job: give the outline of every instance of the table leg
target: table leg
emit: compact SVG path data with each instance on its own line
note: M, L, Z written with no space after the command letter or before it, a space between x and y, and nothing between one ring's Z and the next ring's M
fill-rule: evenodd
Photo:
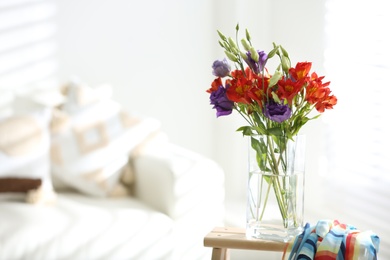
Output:
M230 254L228 249L226 248L213 248L212 253L212 260L229 260L230 258Z

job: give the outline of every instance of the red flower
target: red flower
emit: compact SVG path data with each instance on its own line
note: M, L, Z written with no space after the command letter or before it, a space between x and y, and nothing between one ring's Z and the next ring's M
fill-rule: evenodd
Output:
M278 88L276 92L280 100L285 99L291 107L293 98L300 92L305 83L305 81L304 80L294 81L290 79L283 79L278 81Z
M263 102L265 95L264 91L261 89L257 87L252 87L248 93L248 97L249 97L253 100L259 105L260 109L264 108L263 107Z
M255 81L255 82L250 90L248 94L249 97L259 105L260 109L263 109L264 105L267 101L267 97L271 97L271 95L268 91L270 78L268 77L261 77L263 76L254 75Z
M220 77L217 78L212 82L211 87L212 88L210 88L205 92L210 93L217 91L219 87L219 86L223 86L222 81Z
M312 73L309 83L306 89L306 99L308 103L313 104L314 104L317 111L321 113L322 113L327 109L332 109L334 105L338 104L337 103L337 99L334 95L330 95L331 91L328 87L330 83L331 82L322 83L322 79L325 77L318 77L316 73Z
M227 80L226 82L227 90L226 94L228 98L232 101L240 103L249 104L251 103L251 99L248 95L249 92L252 87L252 82L249 80L245 78L240 78L242 79L237 79Z
M235 70L231 72L231 76L235 79L240 79L245 78L245 73L241 70Z
M307 76L310 71L312 63L310 62L298 62L295 68L291 68L289 69L289 73L291 76L291 77L297 81L298 81L307 77Z
M247 68L244 73L243 71L239 70L232 71L231 75L232 75L233 79L229 80L226 80L227 91L226 94L228 98L232 101L240 103L249 104L253 101L252 100L249 95L250 92L253 86L254 78L254 74Z
M316 103L315 107L318 112L322 113L326 110L324 109L332 109L335 104L336 106L337 102L337 98L333 95L329 96L328 94L324 99Z

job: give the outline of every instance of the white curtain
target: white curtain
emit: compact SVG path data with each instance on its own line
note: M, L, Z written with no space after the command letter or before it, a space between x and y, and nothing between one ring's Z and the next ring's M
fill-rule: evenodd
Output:
M389 106L390 83L388 79L390 72L390 33L389 29L390 21L388 0L359 1L353 0L326 0L326 7L325 31L326 35L325 61L326 77L331 80L331 88L338 99L338 103L330 117L323 117L326 127L326 149L324 168L321 176L324 180L322 201L318 210L318 214L337 218L342 222L352 224L362 230L371 229L380 236L381 240L379 255L381 259L390 259L390 226L389 222L390 212L390 143L389 132L386 128L390 119Z

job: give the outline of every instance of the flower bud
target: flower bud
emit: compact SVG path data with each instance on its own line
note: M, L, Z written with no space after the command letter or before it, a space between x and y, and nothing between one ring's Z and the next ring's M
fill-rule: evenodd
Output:
M276 47L268 53L268 58L272 58L276 53L278 48Z
M284 56L287 57L289 57L288 53L280 44L280 47Z
M276 103L280 103L280 100L277 94L273 91L271 93L273 99Z
M238 49L237 46L234 41L230 36L228 39L228 42L231 47L231 51L234 51L232 52L237 53Z
M225 77L230 74L229 73L231 69L229 64L225 57L223 60L218 60L214 61L213 65L212 66L213 71L212 72L214 76L221 77L221 78Z
M245 60L249 60L247 59L249 58L246 53L242 52L240 52L240 56Z
M230 51L231 51L231 49L228 43L227 42L223 42L223 46L225 50Z
M290 67L290 63L288 58L284 56L282 56L281 61L283 71L285 71L287 73Z
M227 51L225 51L226 56L232 61L234 62L238 62L238 61L235 55Z
M224 41L226 41L227 40L225 36L218 30L217 31L217 32L220 38Z
M243 39L242 38L241 43L246 51L249 51L251 46L249 44L247 40Z
M272 87L277 84L277 82L281 79L282 75L282 73L278 70L276 71L275 71L274 75L270 78L269 85L269 87Z
M255 62L258 62L259 60L259 55L257 51L252 47L251 47L249 51L250 51L251 57Z
M251 41L251 37L248 30L246 28L246 37L247 41L251 42L249 41Z

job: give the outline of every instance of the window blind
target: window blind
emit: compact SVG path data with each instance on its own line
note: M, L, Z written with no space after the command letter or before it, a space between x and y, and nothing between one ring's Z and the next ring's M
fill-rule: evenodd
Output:
M55 73L57 69L57 63L55 56L57 47L55 37L57 29L54 20L56 9L56 5L54 1L46 0L2 0L0 3L0 91L23 92L28 92L32 87L43 88L54 84L55 80Z
M327 170L324 175L324 202L323 213L330 215L329 211L342 222L352 224L362 230L372 230L380 236L381 240L379 255L381 259L390 259L390 226L389 222L390 210L390 138L387 127L390 116L388 109L390 86L388 79L390 72L390 34L388 28L390 21L388 13L388 2L384 0L358 1L351 0L326 0L326 38L325 61L326 77L331 80L331 89L338 98L338 103L331 115L327 118L325 114L323 118L326 125L326 146Z

